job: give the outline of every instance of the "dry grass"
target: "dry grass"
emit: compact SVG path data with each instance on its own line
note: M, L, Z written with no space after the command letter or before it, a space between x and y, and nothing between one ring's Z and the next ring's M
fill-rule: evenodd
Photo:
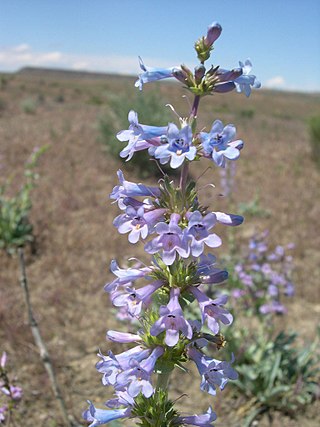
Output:
M111 226L118 209L108 201L108 194L116 182L116 170L121 166L120 162L107 157L98 143L97 118L106 109L110 93L132 90L132 81L113 77L103 80L49 78L44 75L31 77L27 75L15 76L0 93L3 107L0 114L1 168L0 173L4 177L17 172L17 183L24 162L34 146L50 144L50 149L41 160L39 170L41 178L33 196L33 208L31 218L37 237L36 254L28 253L28 274L37 318L52 355L70 410L78 417L86 406L85 399L90 398L97 402L104 402L112 391L103 388L94 367L98 346L104 352L115 346L104 341L105 330L117 327L111 313L107 295L103 294L102 285L109 280L108 264L111 258L117 258L120 262L133 255L143 257L143 247L130 247L125 236L119 236ZM320 308L319 272L320 218L319 192L320 174L310 157L311 152L308 140L307 119L320 111L320 96L259 91L248 100L235 94L206 98L200 108L201 121L198 126L210 126L215 118L237 125L239 137L247 142L238 163L236 200L248 202L259 193L261 206L271 212L270 218L248 218L236 237L244 242L254 230L269 229L272 242L276 244L297 243L294 255L297 296L290 305L289 314L284 323L312 339ZM1 254L0 291L1 348L8 352L15 372L26 394L20 410L24 426L59 426L59 418L46 375L41 364L26 323L26 316L18 281L18 261ZM190 402L201 402L201 409L205 409L210 401L199 393L198 381L192 373L177 380L175 387L179 394L187 392L191 398L180 401L185 410L197 410ZM210 169L199 181L200 185L210 182L216 182L216 192L205 188L201 195L214 210L227 210L228 202L219 196L218 174ZM181 115L187 113L187 106L177 85L161 84L159 88L167 102L174 104ZM283 419L275 421L274 426L317 426L316 407L312 407L307 415L300 415L297 421ZM226 405L218 402L216 409L222 421L216 425L238 426L230 414L225 416ZM34 114L27 114L20 108L23 99L32 97L38 104ZM202 164L200 172L198 165L191 171L196 178L206 166ZM104 101L102 105L95 105L91 101L95 95ZM250 108L254 113L243 112Z

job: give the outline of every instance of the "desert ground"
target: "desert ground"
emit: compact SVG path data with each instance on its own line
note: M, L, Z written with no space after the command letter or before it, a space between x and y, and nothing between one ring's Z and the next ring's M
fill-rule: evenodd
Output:
M99 347L104 354L111 348L115 353L124 350L121 346L105 341L106 330L123 328L116 319L103 285L110 280L109 263L114 257L122 265L132 256L147 260L142 245L129 245L126 236L118 234L111 223L118 212L117 206L110 204L109 193L117 183L116 170L126 168L121 161L112 157L101 142L98 123L100 117L110 113L110 99L116 95L135 92L133 78L113 76L93 76L28 70L8 76L0 91L0 183L12 176L12 189L18 188L22 178L24 164L34 147L49 144L49 149L40 160L38 170L40 177L32 196L33 206L30 218L36 238L33 248L26 249L27 273L36 317L49 349L69 411L84 425L80 415L89 399L100 405L111 396L112 390L102 387L100 375L94 370ZM320 171L311 157L307 119L316 114L320 115L320 95L259 90L248 99L242 94L215 95L204 99L200 106L198 127L209 129L216 118L237 125L238 137L246 141L237 168L234 203L248 203L258 196L259 205L268 215L249 215L243 225L237 229L236 239L245 243L254 231L269 230L271 245L295 243L293 254L296 294L288 306L288 315L280 319L281 327L298 331L302 341L313 341L320 313L320 232ZM62 424L46 373L41 363L29 329L23 297L19 284L18 258L0 254L0 351L8 352L10 369L25 392L18 410L20 426L58 427ZM187 396L179 400L179 407L190 413L206 409L211 403L218 415L216 426L242 427L237 413L237 401L227 389L215 400L200 392L198 375L192 368L188 374L178 373L170 391L175 399L186 392ZM190 169L201 188L201 197L213 210L228 211L228 200L220 196L219 175L214 167L203 173L208 165L203 162ZM161 83L144 89L142 94L155 89L167 103L173 104L180 115L189 113L184 90L174 83ZM317 402L293 419L276 413L272 426L277 427L316 426L320 425L319 406ZM22 107L26 99L33 100L35 108L30 114ZM229 250L225 243L214 253L218 256ZM128 180L141 180L137 174L129 173ZM258 426L269 426L269 420L265 416ZM215 190L205 186L208 182L216 184ZM224 237L226 231L221 228L218 233Z

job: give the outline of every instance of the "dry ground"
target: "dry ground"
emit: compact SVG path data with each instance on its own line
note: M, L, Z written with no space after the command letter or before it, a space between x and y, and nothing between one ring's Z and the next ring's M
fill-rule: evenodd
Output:
M110 279L108 267L111 258L116 258L121 262L133 255L143 257L143 250L129 245L125 236L119 236L112 226L112 220L117 213L115 206L110 205L108 195L116 181L116 171L122 164L107 155L98 140L97 119L107 109L109 94L132 90L132 80L113 78L102 80L50 78L44 74L38 76L16 75L1 92L0 131L1 179L16 173L15 183L19 181L24 162L34 147L49 144L51 148L40 161L39 172L41 177L33 196L32 220L37 238L35 254L27 253L27 270L37 319L50 350L70 411L78 417L86 406L86 398L102 403L111 393L103 388L94 367L98 346L105 353L107 349L120 350L104 340L106 330L117 327L102 285ZM294 242L295 278L298 293L289 307L289 314L284 320L285 326L296 330L312 341L320 310L319 268L320 218L319 192L320 174L309 155L307 118L320 112L320 97L315 95L291 94L259 91L249 99L235 94L207 98L200 107L201 125L209 127L215 118L237 124L239 137L247 143L238 163L236 200L248 202L258 194L261 207L271 212L269 218L248 218L237 234L238 239L245 241L254 230L270 229L271 242L283 244ZM2 253L0 273L0 349L8 352L12 368L24 390L24 399L20 408L22 426L59 426L59 419L46 374L41 364L27 324L25 309L18 282L18 262ZM179 403L186 411L205 409L211 400L200 394L197 374L193 372L176 379L174 389L176 397L185 392L189 395ZM216 182L217 190L203 189L202 198L216 210L227 210L228 202L219 196L218 174L210 169L199 181L200 186L210 182ZM320 420L314 404L306 414L300 414L296 421L276 416L273 426L319 426ZM188 111L177 84L162 84L158 86L166 102L174 104L182 115ZM229 399L228 405L219 401L215 406L221 421L216 426L241 426L241 421L234 421L234 401ZM39 103L34 114L25 114L20 103L30 96ZM199 176L206 166L198 166L191 171L194 177ZM95 97L99 97L103 103L98 106ZM268 425L266 418L259 426ZM253 117L247 117L251 108Z

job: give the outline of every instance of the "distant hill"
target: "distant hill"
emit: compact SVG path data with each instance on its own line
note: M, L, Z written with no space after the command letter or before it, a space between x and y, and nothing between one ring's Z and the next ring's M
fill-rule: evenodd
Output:
M100 80L112 77L115 78L120 78L126 79L132 77L133 79L133 76L110 73L96 72L82 71L62 69L47 68L35 67L31 67L27 66L29 67L24 67L17 71L15 74L28 77L41 77L45 76L50 78L73 79L87 79Z

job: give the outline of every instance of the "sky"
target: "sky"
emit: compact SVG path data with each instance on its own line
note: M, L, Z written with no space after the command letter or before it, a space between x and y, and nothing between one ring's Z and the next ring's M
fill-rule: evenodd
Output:
M250 58L253 64L253 72L262 83L263 87L275 89L312 92L320 92L320 0L109 0L0 0L0 71L15 71L25 66L32 66L118 73L135 75L139 73L138 54L147 66L172 67L183 63L191 67L197 65L193 44L200 36L205 35L209 24L217 20L224 30L215 44L215 48L209 64L219 65L224 68L238 67L238 62Z

